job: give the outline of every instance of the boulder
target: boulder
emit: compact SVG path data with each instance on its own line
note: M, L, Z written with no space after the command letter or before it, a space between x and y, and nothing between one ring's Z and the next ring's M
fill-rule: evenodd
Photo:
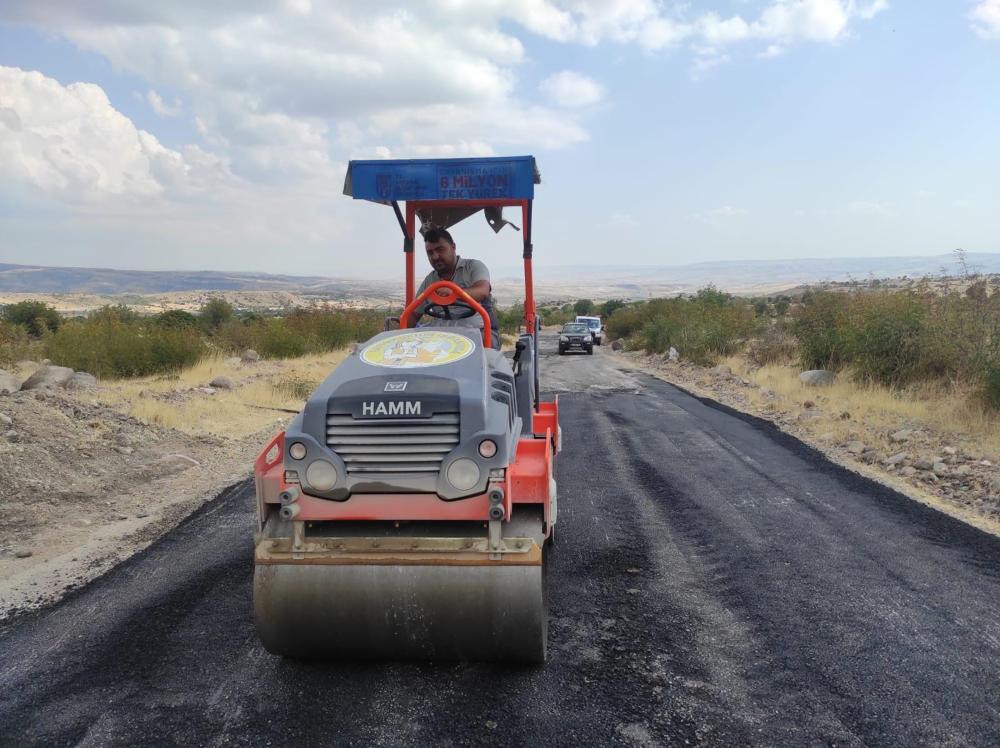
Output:
M890 441L897 443L907 442L913 437L913 431L909 429L903 429L892 433L889 436Z
M0 413L0 426L13 426L13 420L10 416L6 414Z
M732 376L732 369L727 365L723 365L721 364L714 367L710 370L713 374L724 376Z
M905 461L909 456L907 452L902 452L893 455L885 459L885 463L887 466L898 465Z
M231 390L235 388L235 384L233 380L226 376L217 376L209 383L209 387L219 389Z
M680 358L679 352L675 348L671 346L668 352L668 360L674 363L678 362Z
M614 351L620 351L624 349L624 343L623 339L616 339L611 344L611 349Z
M70 380L74 373L73 369L67 367L48 365L43 365L28 378L21 386L21 390L50 389L63 388Z
M75 372L66 384L66 388L74 390L87 389L92 389L96 388L98 383L96 377L86 372Z
M912 477L918 473L917 468L910 466L904 466L900 471L901 475L905 477Z
M948 467L945 463L938 461L940 462L935 462L932 468L932 472L939 477L943 477L948 475Z
M241 359L242 363L247 363L251 364L259 361L260 356L255 350L251 349L247 349L242 352Z
M866 445L860 441L852 441L847 443L846 448L847 451L852 454L859 455L864 453L866 449Z
M933 462L925 458L920 458L914 462L914 467L919 470L929 471L933 469Z
M799 377L800 381L807 386L827 386L833 383L836 377L835 373L827 370L811 370L800 373Z
M20 390L20 383L18 377L6 371L0 370L0 394L12 394Z

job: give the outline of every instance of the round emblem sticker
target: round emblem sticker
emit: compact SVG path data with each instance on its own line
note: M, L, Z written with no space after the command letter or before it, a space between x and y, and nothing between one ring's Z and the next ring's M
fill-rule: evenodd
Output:
M461 335L453 333L437 331L417 331L404 332L389 338L380 340L369 345L360 354L362 360L371 365L395 368L415 368L435 366L457 362L470 355L475 348L473 341Z

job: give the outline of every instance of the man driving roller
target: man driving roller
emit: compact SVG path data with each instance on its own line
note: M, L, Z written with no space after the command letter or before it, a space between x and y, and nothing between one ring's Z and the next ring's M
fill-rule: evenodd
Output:
M460 257L457 253L457 247L450 233L442 228L431 228L424 232L425 249L429 262L434 269L425 277L418 290L418 295L435 282L444 280L453 282L464 290L483 307L489 317L492 330L492 347L500 350L500 335L493 305L489 272L485 264L478 260ZM468 324L474 325L481 321L478 314L468 318ZM429 299L419 313L425 314L431 305Z

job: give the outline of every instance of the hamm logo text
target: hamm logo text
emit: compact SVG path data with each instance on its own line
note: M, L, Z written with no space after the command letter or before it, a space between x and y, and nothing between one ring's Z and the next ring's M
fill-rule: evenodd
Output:
M421 401L407 401L397 400L388 402L382 401L370 401L362 403L362 416L393 415L417 416L421 415Z

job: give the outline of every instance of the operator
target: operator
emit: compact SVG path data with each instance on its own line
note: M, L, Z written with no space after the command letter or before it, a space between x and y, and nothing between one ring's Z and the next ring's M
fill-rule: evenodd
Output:
M433 269L425 278L418 289L417 296L432 284L439 281L451 281L460 287L482 306L490 319L492 348L500 350L500 333L493 304L489 271L484 263L475 259L459 257L456 252L457 247L450 233L444 228L431 228L423 233L428 260ZM481 324L481 319L477 313L463 321L470 326ZM427 302L418 312L418 316L426 313L428 307L433 306L429 298ZM462 306L463 314L466 307Z

